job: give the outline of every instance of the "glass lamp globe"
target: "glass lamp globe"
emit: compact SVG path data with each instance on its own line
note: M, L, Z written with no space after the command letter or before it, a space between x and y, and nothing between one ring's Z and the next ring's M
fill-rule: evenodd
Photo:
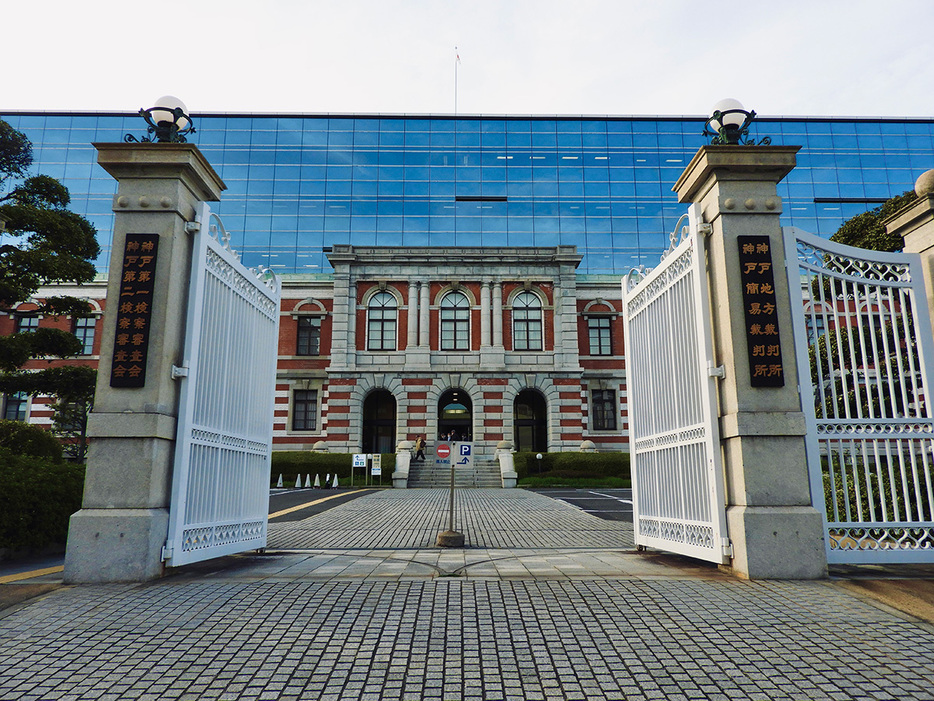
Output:
M160 124L164 122L172 123L175 122L175 113L172 111L179 107L183 113L187 114L187 108L181 100L171 95L159 97L154 106L150 111L151 117L155 124ZM183 131L189 125L189 120L185 117L180 117L176 125L179 131Z
M735 112L728 114L722 115L722 125L720 119L713 119L710 123L713 128L718 131L723 126L736 129L740 128L745 119L745 110L741 103L737 100L732 98L727 98L717 102L711 110L711 114L718 111L722 113L731 110L740 110L743 112Z

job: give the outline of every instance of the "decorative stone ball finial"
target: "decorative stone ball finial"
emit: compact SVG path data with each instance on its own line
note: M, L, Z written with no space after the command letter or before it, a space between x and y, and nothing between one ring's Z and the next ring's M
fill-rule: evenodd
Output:
M934 169L931 169L922 174L916 181L915 186L915 193L920 197L924 197L928 195L934 194Z

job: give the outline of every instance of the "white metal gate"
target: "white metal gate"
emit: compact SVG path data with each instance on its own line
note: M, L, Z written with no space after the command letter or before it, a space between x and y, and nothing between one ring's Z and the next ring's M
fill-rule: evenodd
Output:
M229 238L217 217L204 202L197 217L198 230L195 234L186 331L184 364L173 373L182 381L168 540L163 556L169 566L176 566L246 550L263 548L266 544L275 375L277 359L280 283L271 273L247 269L229 246Z
M723 471L721 465L715 378L720 372L713 367L704 240L698 233L696 206L691 207L686 235L682 230L680 244L672 233L672 245L659 266L637 282L632 273L623 283L633 491L635 544L652 547L723 564L729 563L731 552L726 526Z
M830 563L934 562L934 426L929 386L934 346L919 255L882 253L839 245L788 226L784 232L793 309L795 343L804 409L808 424L807 447L813 505L825 515L827 555ZM791 255L797 250L797 266Z

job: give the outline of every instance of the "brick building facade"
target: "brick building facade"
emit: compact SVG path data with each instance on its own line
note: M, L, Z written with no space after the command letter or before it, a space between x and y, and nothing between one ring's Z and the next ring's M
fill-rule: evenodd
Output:
M308 450L321 440L331 452L392 452L399 441L426 435L430 443L451 432L475 442L481 455L491 455L498 441L511 441L518 450L575 451L588 439L599 450L625 450L627 441L625 378L619 278L609 276L583 276L575 272L580 259L574 246L436 249L334 245L327 254L334 273L314 276L286 276L283 282L273 443L278 450ZM69 362L96 364L100 333L99 316L92 322L32 318L28 312L36 305L24 304L13 317L0 317L0 335L39 324L70 328L85 339L87 354ZM4 397L4 416L49 426L52 417L46 398ZM104 309L104 282L61 291L90 299L96 311Z

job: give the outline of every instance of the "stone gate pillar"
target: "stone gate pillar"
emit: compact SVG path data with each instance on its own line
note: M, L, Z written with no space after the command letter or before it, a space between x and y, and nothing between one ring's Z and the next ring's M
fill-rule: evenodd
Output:
M934 168L921 175L916 182L915 189L918 199L890 217L884 222L887 233L896 234L904 239L904 252L920 253L930 317L934 321Z
M65 562L64 581L74 583L141 581L159 577L163 573L162 547L166 543L179 395L172 371L182 360L192 244L185 225L193 221L198 201L217 201L226 186L194 145L173 143L96 144L99 164L120 183L113 203L115 217L96 395L88 431L90 442L82 509L71 517Z
M719 383L720 427L726 483L728 529L733 548L733 569L737 574L751 578L819 578L827 575L822 518L811 504L805 449L805 423L798 387L789 292L785 269L785 256L779 218L783 205L775 187L793 168L798 147L715 145L701 147L673 188L681 201L697 203L704 221L712 226L708 247L708 275L715 359L726 371ZM753 250L756 272L771 270L773 282L764 300L775 307L751 306L749 280L742 280L749 258L743 251ZM764 309L770 309L775 328L747 323L747 312ZM755 359L768 361L754 364L749 344L756 343ZM759 340L759 332L771 334L765 346ZM771 386L762 386L760 373L768 375ZM772 266L761 266L769 257Z

